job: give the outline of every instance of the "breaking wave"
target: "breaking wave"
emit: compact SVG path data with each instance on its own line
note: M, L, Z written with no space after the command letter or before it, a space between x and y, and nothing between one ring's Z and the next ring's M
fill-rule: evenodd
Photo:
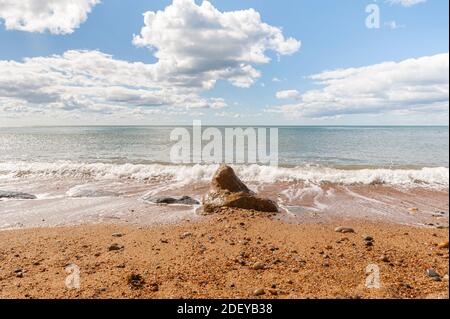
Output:
M233 166L238 176L247 182L267 183L300 181L316 183L325 182L344 184L378 184L428 186L449 187L449 168L443 167L408 169L393 169L381 168L349 169L313 166L281 167L262 166L256 165L237 165ZM0 179L5 180L23 178L78 178L99 180L112 179L153 180L170 180L187 183L210 180L219 165L196 165L192 166L184 165L149 164L118 164L61 162L51 163L39 163L17 162L15 163L0 163Z

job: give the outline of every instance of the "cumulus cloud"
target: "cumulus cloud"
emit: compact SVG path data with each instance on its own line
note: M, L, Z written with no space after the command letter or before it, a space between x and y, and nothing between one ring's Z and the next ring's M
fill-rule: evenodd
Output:
M0 61L0 102L3 112L31 112L41 110L55 112L92 112L104 114L160 114L148 109L165 109L167 113L181 110L204 108L220 109L228 106L223 98L206 98L201 95L213 87L218 80L226 80L239 87L249 87L261 74L253 65L268 63L271 59L265 54L269 50L281 55L291 55L299 49L301 43L292 38L285 38L280 28L274 27L262 22L259 13L252 9L221 13L207 1L198 6L193 0L176 0L162 11L144 13L144 24L140 34L133 37L136 45L152 48L157 61L153 63L127 62L98 51L68 51L61 55L29 58L19 61ZM43 0L16 2L0 0L1 16L7 23L7 27L32 31L42 31L47 29L55 33L68 33L86 18L87 13L99 0L53 1ZM59 21L66 11L74 16L65 16L66 21ZM19 11L25 16L20 18Z
M278 91L276 94L276 98L279 99L299 99L301 96L300 92L296 90L285 90L283 91Z
M134 37L133 43L138 46L147 47L154 51L154 55L158 60L155 66L157 73L162 76L207 88L213 87L217 80L225 80L239 87L250 87L261 74L253 65L269 63L270 59L266 54L268 50L280 55L290 55L298 51L300 47L300 42L292 38L285 38L281 29L262 22L260 14L252 9L227 12L220 12L209 1L204 1L201 5L197 5L194 0L175 0L165 10L155 12L151 11L144 13L144 26L139 34Z
M34 110L40 108L56 111L81 111L103 113L129 112L133 107L151 107L164 106L187 109L194 108L221 108L226 106L226 102L220 98L201 98L199 89L189 87L175 86L165 80L158 78L154 69L154 65L137 62L129 62L115 59L111 56L97 51L68 51L62 55L57 55L46 57L27 58L23 62L9 61L0 61L0 105L9 105L9 110Z
M48 31L54 34L65 34L72 33L82 23L86 21L88 15L96 4L100 3L100 0L0 0L0 23L3 19L7 30L17 30L31 32L41 32Z
M426 2L426 0L387 0L388 3L393 4L399 4L405 7L410 7L415 5L418 4Z
M415 59L409 59L398 62L387 62L364 67L332 70L309 76L314 81L322 88L307 91L299 97L301 102L272 107L266 111L282 113L289 117L306 118L322 118L356 114L380 114L392 112L412 112L416 113L439 112L448 113L449 101L449 54L445 53L432 56L427 56Z

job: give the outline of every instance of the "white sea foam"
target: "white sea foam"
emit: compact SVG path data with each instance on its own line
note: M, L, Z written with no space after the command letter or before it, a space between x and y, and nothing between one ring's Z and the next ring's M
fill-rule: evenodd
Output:
M60 162L52 163L33 163L21 162L19 163L0 163L0 179L5 180L32 177L30 178L79 178L99 180L111 179L154 180L172 181L186 184L198 181L206 181L210 179L219 165L198 165L192 166L153 164L117 164ZM386 169L382 168L362 169L342 169L314 166L288 167L277 167L253 165L243 165L239 166L233 166L238 176L246 182L265 183L302 181L314 183L327 182L345 184L364 184L381 183L395 185L406 185L448 187L449 183L449 168L443 167L412 169Z

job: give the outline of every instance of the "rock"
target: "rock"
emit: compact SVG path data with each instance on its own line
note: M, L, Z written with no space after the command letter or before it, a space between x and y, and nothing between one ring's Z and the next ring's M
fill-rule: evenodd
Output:
M364 235L363 238L364 241L373 241L374 240L372 236L368 235Z
M142 200L149 202L157 204L175 204L194 205L200 205L199 201L196 200L188 196L147 196L142 198L144 199Z
M432 269L427 269L426 272L427 276L431 278L431 279L435 281L439 281L441 280L441 276L435 271Z
M12 199L24 199L22 200L36 199L36 196L27 193L10 191L1 191L0 189L0 200L1 198Z
M114 233L113 232L112 237L116 237L119 238L125 236L121 233Z
M144 287L145 283L144 279L143 278L140 274L130 274L129 276L128 274L127 280L128 286L132 289L141 289Z
M443 276L443 280L445 281L449 281L449 275L447 274Z
M349 227L341 227L343 226L335 228L335 232L344 233L353 233L355 232L354 229L353 229Z
M265 269L264 268L264 264L260 262L255 262L257 263L253 264L252 269L257 270Z
M159 291L159 285L156 283L151 283L150 286L150 291L155 292Z
M446 242L439 243L437 246L438 248L443 249L447 248L448 250L449 246L449 241L444 241Z
M265 294L265 290L261 288L254 290L253 295L256 296L260 296Z
M193 235L191 232L186 232L180 235L180 239L184 239Z
M390 261L388 257L385 255L383 255L380 257L380 261L385 262L389 262Z
M121 250L125 247L122 245L120 245L116 243L112 244L112 245L108 247L108 251L116 251Z
M23 269L19 269L21 268L17 269L14 271L15 276L18 278L23 278L24 274L24 273Z
M232 168L226 165L222 165L216 172L212 180L210 189L203 199L204 211L207 213L212 213L223 207L238 208L266 212L278 212L278 207L272 200L260 197L248 189L248 188L236 175Z
M278 295L278 291L276 289L270 288L271 289L267 289L267 290L271 295L276 296Z
M414 214L418 212L420 210L418 208L414 207L410 208L407 210L412 214Z

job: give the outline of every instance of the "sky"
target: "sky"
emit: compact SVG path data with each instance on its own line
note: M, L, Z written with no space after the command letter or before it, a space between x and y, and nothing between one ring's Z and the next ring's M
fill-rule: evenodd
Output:
M449 102L448 11L449 2L445 0L214 0L207 1L180 0L0 0L0 126L55 125L167 125L190 124L194 119L213 125L448 125Z

